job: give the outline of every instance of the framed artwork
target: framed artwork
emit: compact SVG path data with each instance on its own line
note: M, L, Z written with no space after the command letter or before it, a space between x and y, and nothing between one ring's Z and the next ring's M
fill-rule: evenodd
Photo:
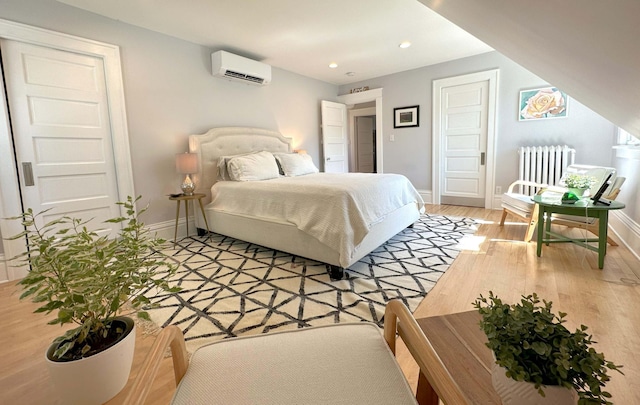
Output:
M413 127L419 127L419 106L415 106L406 107L398 108L394 108L394 128Z
M519 104L519 120L524 121L555 118L564 118L568 116L567 103L567 94L554 87L546 87L520 91Z

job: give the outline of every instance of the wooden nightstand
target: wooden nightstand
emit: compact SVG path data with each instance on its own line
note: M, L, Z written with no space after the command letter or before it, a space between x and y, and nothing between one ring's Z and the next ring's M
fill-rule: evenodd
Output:
M187 236L189 236L188 222L189 214L189 201L197 200L202 214L204 219L207 232L210 232L209 226L207 220L203 207L202 200L206 195L201 193L195 193L191 195L186 195L170 196L169 199L177 202L176 218L175 222L174 239L174 247L177 241L177 234L179 217L180 207L181 202L185 201L186 223Z

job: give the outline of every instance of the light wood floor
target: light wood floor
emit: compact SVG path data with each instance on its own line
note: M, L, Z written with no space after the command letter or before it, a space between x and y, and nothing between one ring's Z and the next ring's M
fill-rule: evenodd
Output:
M426 211L453 216L466 216L483 221L467 249L462 252L415 312L416 317L453 313L473 309L471 302L480 294L491 290L509 303L517 301L521 295L536 292L543 298L553 301L555 310L569 313L567 327L573 329L584 323L598 342L597 349L605 353L607 359L623 365L624 375L614 374L607 388L613 395L613 402L617 404L640 404L640 312L640 262L624 246L608 247L604 270L597 269L597 254L574 245L564 244L545 246L541 258L536 258L536 244L520 242L526 227L513 219L502 228L498 226L501 212L466 207L444 206L428 206ZM42 315L31 313L36 306L26 301L19 302L15 283L0 284L0 306L4 314L0 329L0 404L59 404L45 370L44 351L52 339L62 333L61 328L47 325ZM165 404L170 402L173 388L173 377L169 359L166 359L146 404ZM153 341L153 337L144 335L138 331L136 351L131 378L135 376L146 353ZM400 347L398 351L399 361L410 382L415 385L418 369L406 352ZM123 392L109 403L121 403ZM581 235L584 231L572 230L573 234Z

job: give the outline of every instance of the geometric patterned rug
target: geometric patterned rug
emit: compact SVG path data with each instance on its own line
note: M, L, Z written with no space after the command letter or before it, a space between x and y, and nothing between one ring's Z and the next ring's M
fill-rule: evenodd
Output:
M345 271L347 279L331 281L325 264L217 234L201 237L190 237L179 241L174 248L162 252L181 264L173 281L183 289L177 294L159 294L150 300L159 306L148 310L151 319L159 326L176 325L182 329L190 352L207 343L224 338L334 323L368 321L382 325L386 302L395 298L401 299L412 312L449 267L459 252L458 244L464 237L473 235L477 227L473 219L423 214L412 228L407 228Z

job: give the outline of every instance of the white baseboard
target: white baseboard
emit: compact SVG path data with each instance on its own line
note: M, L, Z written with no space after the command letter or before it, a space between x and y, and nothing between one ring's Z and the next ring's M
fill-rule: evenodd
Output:
M175 220L171 220L148 225L147 225L150 231L156 234L156 236L170 241L174 241L175 225ZM178 240L187 236L187 228L185 218L180 218L178 222L177 237ZM193 236L197 234L195 222L193 217L190 217L188 225L189 234Z
M7 269L7 266L4 254L0 254L0 283L3 283L9 281Z
M418 192L421 196L426 204L432 204L432 192L429 190L417 190Z
M640 260L640 225L622 211L620 210L610 212L609 221L610 230L614 232L626 247Z

